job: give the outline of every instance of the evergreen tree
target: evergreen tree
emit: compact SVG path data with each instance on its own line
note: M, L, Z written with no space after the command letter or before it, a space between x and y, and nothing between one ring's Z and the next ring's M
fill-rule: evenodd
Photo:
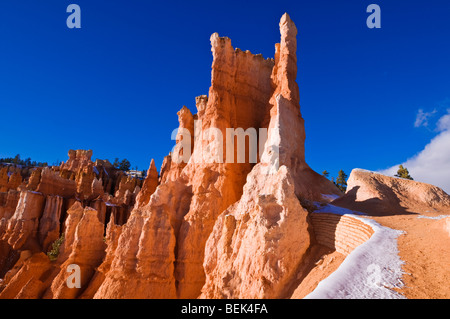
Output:
M21 162L20 157L20 156L21 155L17 154L12 161L12 163L16 164L20 164L20 160Z
M406 179L413 180L413 179L409 174L409 172L407 168L403 167L403 165L399 165L399 168L396 175L394 176Z
M343 192L345 192L347 188L347 177L348 177L343 170L341 170L338 172L338 176L335 183L338 188Z
M131 165L129 161L127 159L123 159L120 163L119 169L125 171L131 170L130 169Z
M115 158L114 163L113 161L113 166L117 169L119 169L120 165L119 158Z
M31 165L32 161L31 163L31 158L26 158L24 162L25 166L31 166Z
M328 179L329 175L329 172L326 170L325 169L322 173L322 177L323 176Z

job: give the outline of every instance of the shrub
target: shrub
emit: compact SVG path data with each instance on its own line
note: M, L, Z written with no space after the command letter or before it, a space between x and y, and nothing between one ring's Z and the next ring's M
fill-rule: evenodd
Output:
M47 255L51 261L55 261L59 255L60 251L60 247L64 240L64 232L58 239L54 241L52 245L52 249L47 253Z

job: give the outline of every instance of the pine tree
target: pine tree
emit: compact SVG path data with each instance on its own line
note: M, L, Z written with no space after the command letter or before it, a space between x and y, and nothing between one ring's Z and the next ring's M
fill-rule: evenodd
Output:
M117 169L119 169L120 165L119 158L115 158L114 163L113 161L113 166Z
M323 176L328 179L329 175L329 172L326 170L325 169L322 173L322 177Z
M343 192L345 192L347 188L347 177L348 177L343 170L341 170L338 172L338 176L335 183L338 188Z
M20 162L21 158L20 160L20 156L21 155L17 154L12 161L12 163L16 164L20 164Z
M413 179L409 174L409 172L407 168L403 167L403 165L399 165L399 168L396 175L394 176L406 179L413 180Z
M25 166L31 166L31 165L32 161L31 163L31 158L26 158L24 162Z
M127 171L130 170L131 165L129 161L127 159L123 159L120 163L120 165L119 169L123 171Z

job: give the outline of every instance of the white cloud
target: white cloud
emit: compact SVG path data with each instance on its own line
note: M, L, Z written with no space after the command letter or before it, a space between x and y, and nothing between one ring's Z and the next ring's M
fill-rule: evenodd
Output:
M440 132L447 130L450 130L450 109L447 109L447 114L443 116L438 120L437 125L437 130Z
M434 115L437 111L436 109L430 112L424 112L423 109L419 109L417 115L416 114L416 119L414 125L416 127L425 126L423 127L428 127L429 123L429 118Z
M438 123L442 123L440 127L442 132L431 140L429 144L419 153L405 162L401 164L408 169L411 176L417 181L428 183L439 187L449 194L450 194L450 113L440 118ZM398 165L379 172L383 174L392 176L397 173Z
M438 108L430 112L425 112L419 108L414 125L416 128L421 126L429 128L429 120L433 116L439 111L440 115L445 109L448 111L434 122L436 128L429 129L439 133L425 147L424 149L411 158L404 162L379 172L386 175L393 176L397 173L398 167L401 164L408 169L411 176L417 181L428 183L440 187L450 195L450 109L449 107L450 99L446 99L438 103Z

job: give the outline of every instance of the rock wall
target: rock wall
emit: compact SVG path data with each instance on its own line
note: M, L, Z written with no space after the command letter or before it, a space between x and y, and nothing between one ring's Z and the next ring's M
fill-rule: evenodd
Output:
M310 217L315 238L318 243L345 255L349 254L357 247L370 239L370 238L374 232L370 226L359 220L350 216L347 216L330 213L312 213Z
M201 298L279 298L283 297L291 281L296 277L298 269L310 244L310 235L308 229L307 212L300 204L295 194L294 183L287 167L283 166L273 175L266 179L260 179L264 167L259 163L249 175L247 183L244 187L244 193L240 201L221 214L207 243L204 264L206 275L206 282L202 290Z
M106 245L103 240L104 226L98 219L97 211L89 207L83 208L78 201L69 211L69 216L75 216L67 219L67 236L65 239L65 245L61 254L62 257L68 256L65 258L60 258L60 261L64 260L59 267L60 270L52 282L51 286L45 293L44 298L71 299L78 297L83 290L88 286L91 279L95 272L95 268L99 266L102 261L105 254ZM76 265L80 267L80 282L81 288L75 289L67 286L67 279L70 274L67 270L69 265Z

